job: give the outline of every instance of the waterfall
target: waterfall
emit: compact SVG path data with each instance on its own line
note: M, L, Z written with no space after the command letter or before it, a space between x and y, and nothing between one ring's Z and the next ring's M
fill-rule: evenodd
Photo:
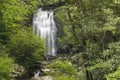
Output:
M55 56L56 54L56 47L55 43L56 37L56 32L57 30L54 19L53 18L53 11L52 10L46 11L48 10L44 11L40 8L39 10L38 8L38 11L36 15L34 15L33 22L33 32L37 35L41 37L45 40L45 43L48 49L49 50L45 53L48 55L50 55Z

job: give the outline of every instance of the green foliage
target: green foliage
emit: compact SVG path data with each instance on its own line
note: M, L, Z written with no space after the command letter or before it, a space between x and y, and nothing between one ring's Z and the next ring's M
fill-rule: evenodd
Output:
M66 61L62 61L64 62L57 60L59 61L54 62L56 63L51 64L52 67L56 69L62 73L68 74L71 75L75 75L77 70L76 70L75 66L70 63L72 62Z
M0 79L3 80L8 80L13 76L11 76L14 69L13 64L13 60L11 58L7 57L1 57L0 55Z
M44 6L47 5L54 4L60 0L42 0L40 1L42 6L43 4ZM62 1L63 0L61 0L61 1Z
M89 69L89 70L93 70L93 74L97 77L94 78L97 79L99 75L99 79L105 79L105 75L107 75L113 72L119 67L120 63L119 59L120 59L119 55L120 56L119 52L120 54L120 42L116 42L114 43L109 44L108 49L104 50L102 54L101 52L101 57L100 55L98 60L97 58L96 61L95 65L91 66ZM102 78L100 78L101 75Z
M120 67L118 67L118 68L115 72L110 74L106 76L107 80L119 80L120 78Z
M44 42L40 39L41 38L34 35L30 32L25 30L21 30L19 31L15 34L11 35L11 37L9 45L8 45L10 49L10 55L14 57L12 58L15 58L16 62L20 64L25 66L29 66L31 64L35 62L38 62L42 60L44 56L45 48L44 44L43 44Z
M56 60L57 61L53 61L52 64L48 65L50 66L50 69L51 67L53 71L51 72L52 76L56 79L54 80L76 80L77 78L77 70L75 66L76 65L73 65L70 61L66 61Z
M66 5L59 8L57 14L56 12L56 17L58 21L59 19L58 28L58 29L62 29L60 28L59 27L63 26L64 30L64 32L58 34L65 35L63 36L59 36L60 42L59 40L60 45L62 42L62 48L66 47L65 48L65 50L69 49L71 53L77 53L85 51L87 46L92 43L97 43L98 46L100 51L102 51L109 43L113 41L117 41L119 40L119 36L118 36L120 28L118 31L119 20L119 16L114 11L116 8L119 9L117 5L117 8L115 3L110 0L111 1L105 0L106 1L92 0L94 1L86 0L77 0L75 1L71 0L72 4L70 3ZM113 38L117 38L118 39L113 39ZM64 18L62 17L63 15L64 17ZM89 42L89 43L86 42L90 41ZM119 11L118 12L119 14ZM61 25L62 24L64 25ZM81 51L80 50L81 48Z
M8 57L7 49L5 48L6 47L0 44L0 80L10 80L12 77L12 73L14 70L14 60L12 58Z
M27 26L31 25L31 20L32 14L36 11L36 7L37 8L39 3L38 2L40 1L36 0L32 1L33 0L29 0L29 3L27 0L27 2L23 0L0 0L0 15L1 13L0 18L0 38L2 43L6 43L9 39L10 34L12 34L15 30L16 32L16 29L21 27L25 28L23 27L29 27Z
M120 29L120 4L119 0L65 0L66 4L58 9L55 15L55 17L57 20L57 25L60 32L58 32L58 37L59 41L58 43L60 46L61 52L59 53L70 53L75 54L74 59L70 60L75 63L80 69L81 67L80 71L83 70L87 69L92 71L93 78L96 80L105 80L105 75L112 73L116 70L120 63L119 62L120 57L119 56L119 51ZM88 77L87 74L86 77ZM64 15L64 19L63 17Z
M65 75L60 75L54 78L56 79L53 80L75 80L75 78L71 76Z

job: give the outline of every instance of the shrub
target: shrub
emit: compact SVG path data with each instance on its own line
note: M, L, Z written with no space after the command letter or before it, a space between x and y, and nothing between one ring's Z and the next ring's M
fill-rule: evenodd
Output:
M64 75L58 75L60 76L56 76L54 80L77 80L75 78L70 76Z
M56 80L76 80L78 78L77 73L77 69L76 68L70 61L66 60L66 61L57 60L51 64L50 63L50 67L51 67L53 71L52 70L51 74L55 79Z
M42 39L39 38L41 37L38 37L32 34L31 32L23 30L21 30L16 33L18 34L13 34L11 37L9 45L8 45L10 49L11 56L15 58L15 61L21 65L25 66L26 67L35 62L38 62L42 60L44 55L43 52L44 54L45 48Z
M11 77L12 79L12 75L11 75L14 70L13 64L14 66L14 60L12 58L8 57L8 54L6 50L8 49L4 48L6 47L0 44L0 80L10 80Z

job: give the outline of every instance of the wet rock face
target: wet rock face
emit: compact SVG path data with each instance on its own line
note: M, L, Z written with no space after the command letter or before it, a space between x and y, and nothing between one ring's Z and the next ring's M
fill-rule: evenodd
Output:
M28 73L30 77L34 77L34 74L38 71L40 71L40 74L38 75L42 75L44 72L42 70L42 64L38 63L40 64L34 64L29 67L27 71L27 73Z

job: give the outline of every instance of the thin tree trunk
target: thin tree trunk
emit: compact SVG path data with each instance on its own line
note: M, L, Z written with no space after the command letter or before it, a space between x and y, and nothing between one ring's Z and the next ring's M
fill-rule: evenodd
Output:
M88 70L86 70L86 80L93 80L92 73Z

